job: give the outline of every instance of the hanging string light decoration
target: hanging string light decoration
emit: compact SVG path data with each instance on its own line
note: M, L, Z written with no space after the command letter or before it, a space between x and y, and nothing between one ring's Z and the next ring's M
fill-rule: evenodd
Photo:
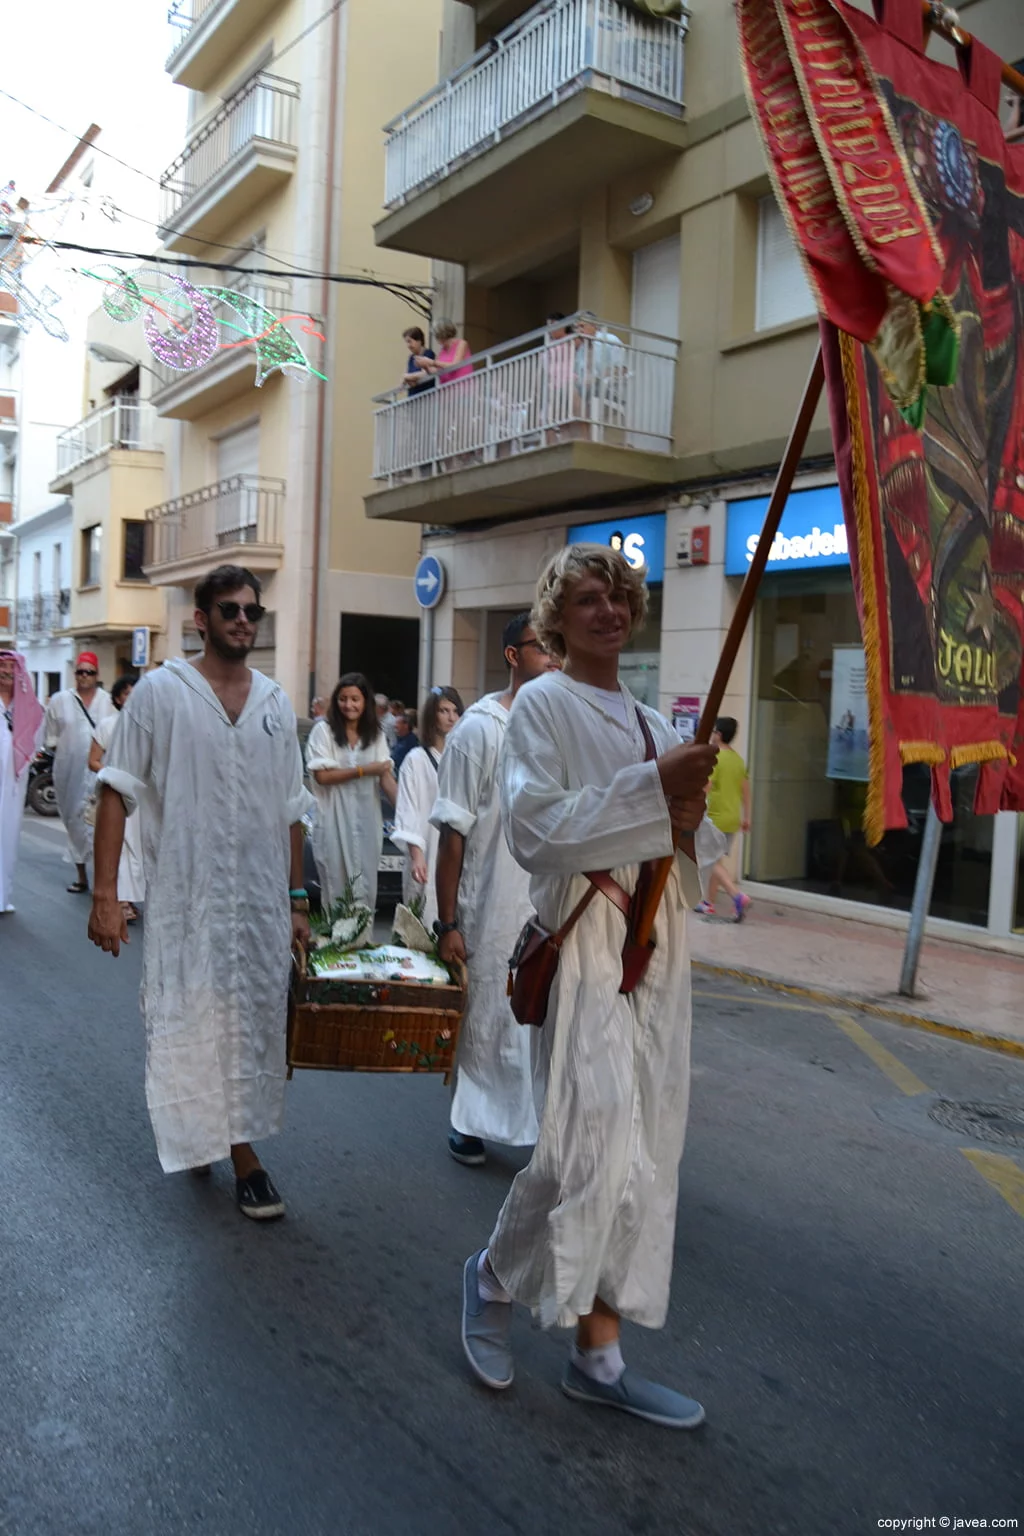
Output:
M166 279L177 288L189 311L184 323L172 319L173 328L169 333L161 331L154 314L154 306L148 306L143 316L143 326L147 342L155 358L170 369L184 372L193 371L205 365L217 352L219 344L217 320L205 295L185 278L169 274Z

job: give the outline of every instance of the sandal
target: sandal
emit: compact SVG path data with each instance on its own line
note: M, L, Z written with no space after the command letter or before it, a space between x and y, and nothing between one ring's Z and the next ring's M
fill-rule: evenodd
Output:
M88 893L89 888L86 882L77 881L66 888L67 892L73 894L79 894Z
M130 925L137 923L139 918L138 912L134 905L126 902L123 906L123 910L126 923Z

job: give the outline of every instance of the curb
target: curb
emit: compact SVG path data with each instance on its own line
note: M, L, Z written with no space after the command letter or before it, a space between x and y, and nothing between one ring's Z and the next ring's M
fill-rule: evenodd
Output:
M691 962L694 969L798 997L828 1008L854 1009L889 1021L916 1028L985 1049L1024 1058L1024 1040L990 1034L961 1025L955 1025L849 994L826 992L791 983L744 968L726 966L696 959Z

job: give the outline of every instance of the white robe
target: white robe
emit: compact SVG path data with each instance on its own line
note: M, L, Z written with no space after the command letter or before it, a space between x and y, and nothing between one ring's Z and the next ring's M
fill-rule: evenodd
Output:
M466 838L456 914L467 952L470 991L460 1030L453 1086L451 1125L462 1134L509 1145L530 1145L536 1140L538 1127L531 1070L531 1031L515 1022L507 996L508 962L518 936L532 910L528 875L514 862L502 831L496 769L510 714L497 694L486 696L468 709L447 739L438 774L438 796L430 820L435 827L449 826Z
M571 1326L600 1299L627 1318L648 1327L662 1327L667 1311L673 1251L678 1171L684 1140L689 1097L690 985L684 881L691 901L700 900L695 866L678 857L654 927L657 946L642 984L628 997L619 994L625 918L599 893L565 941L545 1027L535 1032L535 1068L545 1089L538 1141L531 1161L514 1182L488 1246L494 1271L514 1298L532 1308L543 1325ZM514 857L532 874L531 895L542 925L555 931L587 889L584 870L609 869L628 892L634 888L640 862L672 853L670 817L655 763L644 763L644 744L627 689L629 727L602 709L588 690L559 673L549 673L522 689L513 704L499 771L504 825ZM652 710L643 710L660 754L679 744L672 727Z
M284 1099L286 1002L290 960L290 829L313 803L304 785L294 711L278 684L254 671L248 698L235 725L197 668L173 659L141 679L121 712L99 780L119 792L130 814L141 803L148 906L143 943L142 1009L147 1033L146 1092L161 1165L168 1173L225 1159L232 1144L260 1140L280 1129Z
M407 854L403 876L403 900L406 905L422 895L425 903L422 919L429 931L438 914L434 879L439 832L430 819L437 793L439 755L435 749L431 757L423 746L414 749L404 758L398 778L398 794L391 840ZM412 879L412 865L410 849L417 846L423 851L427 866L428 878L424 886Z
M126 820L122 849L118 867L117 894L120 901L134 904L144 902L146 893L144 871L142 861L141 828L141 809L137 809ZM106 756L118 721L118 714L106 717L94 734L94 738Z
M381 805L381 778L371 775L342 784L319 785L313 778L312 787L318 807L312 842L313 854L320 877L323 900L328 908L341 897L351 879L354 893L374 912L376 905L379 865L383 841L383 819ZM326 719L316 721L307 740L306 765L311 777L317 769L350 769L391 760L384 734L380 732L368 748L338 744Z
M85 822L84 811L95 779L87 766L94 730L116 711L108 692L99 687L86 707L74 689L62 690L52 696L47 707L44 739L47 746L55 750L53 777L58 807L68 838L68 850L71 862L86 865L92 857L93 828Z
M13 891L26 791L31 764L31 756L19 775L14 773L13 735L6 722L0 702L0 912L14 911Z

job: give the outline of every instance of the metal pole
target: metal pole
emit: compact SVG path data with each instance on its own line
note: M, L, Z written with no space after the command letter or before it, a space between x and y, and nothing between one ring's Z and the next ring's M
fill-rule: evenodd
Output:
M434 625L435 611L432 607L423 611L424 639L424 660L425 676L420 694L426 694L433 685L434 651Z
M899 995L911 998L915 996L917 973L926 920L931 903L941 840L941 822L933 804L930 801L916 878L908 932L899 985Z

